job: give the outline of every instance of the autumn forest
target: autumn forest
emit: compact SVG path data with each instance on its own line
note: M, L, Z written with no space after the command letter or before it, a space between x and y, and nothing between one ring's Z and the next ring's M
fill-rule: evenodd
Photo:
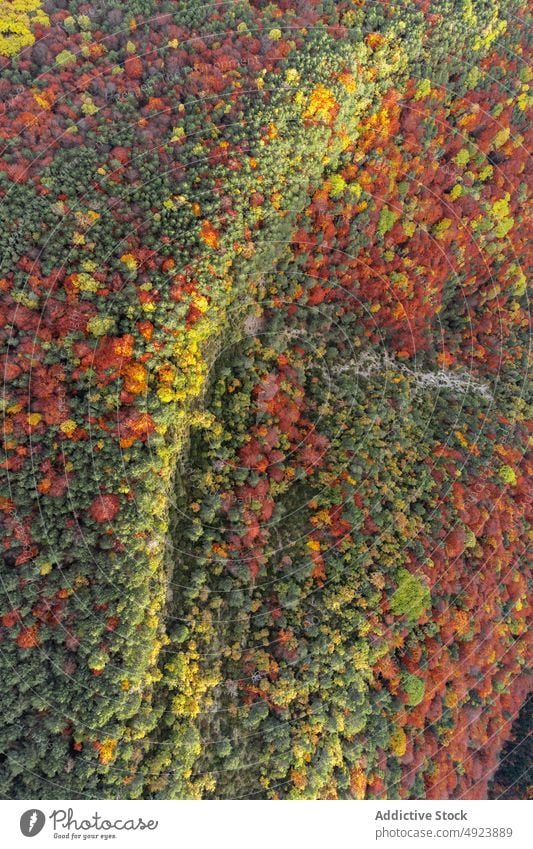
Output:
M0 361L2 376L0 659L0 796L4 799L523 799L531 797L528 697L532 689L527 547L531 516L531 398L528 385L531 145L531 19L519 0L277 0L127 0L0 0Z

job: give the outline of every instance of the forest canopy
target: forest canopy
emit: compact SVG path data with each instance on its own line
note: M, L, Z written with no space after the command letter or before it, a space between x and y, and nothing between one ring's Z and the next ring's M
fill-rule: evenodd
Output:
M0 791L3 798L218 799L470 799L527 794L522 750L507 741L526 735L526 699L531 689L527 544L531 513L531 400L527 393L531 106L528 9L516 0L409 0L393 4L367 0L242 0L231 2L0 0L0 360L3 374L0 510L2 530Z

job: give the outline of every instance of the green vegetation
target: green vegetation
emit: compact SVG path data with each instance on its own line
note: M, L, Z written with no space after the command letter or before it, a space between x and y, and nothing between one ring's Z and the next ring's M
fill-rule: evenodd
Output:
M522 392L528 354L526 277L529 113L528 22L519 0L424 3L327 2L199 4L195 1L86 2L0 2L0 140L0 289L3 440L1 505L4 557L0 629L3 675L0 790L7 798L468 798L482 793L528 688L525 557L531 506L525 463L530 411Z
M398 586L391 599L391 610L397 616L405 615L408 620L417 621L431 604L431 600L430 593L427 586L419 579L405 569L399 569L397 577Z

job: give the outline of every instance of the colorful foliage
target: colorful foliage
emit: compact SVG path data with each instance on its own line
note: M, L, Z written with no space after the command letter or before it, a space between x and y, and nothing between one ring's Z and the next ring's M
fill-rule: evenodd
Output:
M3 370L3 590L0 632L4 676L1 789L9 798L482 798L528 689L527 576L524 563L531 506L527 459L530 421L523 389L528 323L526 292L529 74L522 60L528 50L526 10L514 0L499 4L408 1L400 6L367 2L199 4L195 2L64 3L0 2L0 140L1 361Z

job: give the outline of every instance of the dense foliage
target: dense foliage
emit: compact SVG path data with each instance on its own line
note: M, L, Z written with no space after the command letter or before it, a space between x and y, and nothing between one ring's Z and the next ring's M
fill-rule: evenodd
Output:
M529 698L524 704L516 721L513 726L511 736L501 751L498 769L489 788L489 797L496 799L518 799L527 800L533 798L532 761L532 754L531 702Z
M127 4L19 0L0 33L0 272L5 486L1 490L4 560L0 638L3 673L0 785L3 797L482 798L532 682L528 676L526 540L531 507L526 461L531 418L524 387L528 341L527 262L529 73L526 11L516 0L383 4L362 0L210 3L133 0Z

